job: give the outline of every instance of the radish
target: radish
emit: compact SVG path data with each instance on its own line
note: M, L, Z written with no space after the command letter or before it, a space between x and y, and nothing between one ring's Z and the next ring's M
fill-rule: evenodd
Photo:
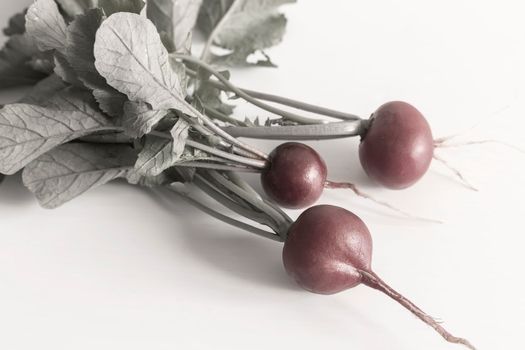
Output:
M289 228L282 255L285 269L290 276L303 288L313 293L326 294L334 294L362 284L384 293L399 303L424 322L433 328L446 340L452 343L462 344L471 349L476 349L466 339L455 337L446 330L435 320L420 309L410 301L394 290L376 275L371 268L372 242L370 232L361 219L352 213L342 208L328 205L321 205L306 209Z
M371 268L372 240L369 230L360 218L343 208L327 205L317 205L306 210L294 221L284 212L270 202L262 198L244 181L230 172L224 173L213 170L202 169L196 171L193 181L194 185L230 211L236 213L249 220L270 227L270 231L240 220L211 207L202 201L202 196L195 196L174 184L168 187L181 198L208 214L224 222L262 237L284 243L282 254L283 265L287 273L303 288L311 292L321 294L335 294L362 284L380 291L392 298L438 332L443 338L452 343L462 344L471 349L475 348L465 339L453 336L436 321L384 282Z
M270 154L268 166L261 172L261 183L266 194L278 204L287 208L303 208L315 203L322 194L326 180L327 174L326 164L318 153L310 147L301 143L293 142L289 142L280 145Z
M420 112L415 107L405 102L395 101L384 104L375 111L369 121L369 126L363 135L359 148L359 157L363 168L369 177L387 188L396 189L402 189L410 186L418 181L427 171L433 158L434 142L429 124Z

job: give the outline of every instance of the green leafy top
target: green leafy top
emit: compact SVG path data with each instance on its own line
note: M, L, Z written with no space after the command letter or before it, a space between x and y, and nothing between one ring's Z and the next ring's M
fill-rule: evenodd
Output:
M211 215L260 235L277 240L283 240L291 221L228 171L260 171L267 166L267 155L227 133L220 124L239 125L232 116L233 107L223 102L223 91L210 83L212 68L204 66L205 73L196 65L191 54L192 33L200 10L211 5L209 1L191 0L129 0L36 0L24 13L14 16L4 32L10 37L0 53L0 88L24 84L33 85L32 89L18 102L0 108L0 180L21 170L24 184L33 192L44 208L56 208L89 190L115 179L124 178L130 183L145 186L166 186ZM255 39L253 29L245 32L245 42L241 45L240 32L231 40L232 23L225 20L238 17L240 21L252 21L256 11L272 20L280 17L273 13L277 5L254 7L255 3L239 2L242 6L232 6L232 11L218 22L208 41L219 41L234 49L236 58L239 52L247 54L279 41L262 32ZM269 232L218 213L187 194L172 188L176 181L191 182L228 208L247 218L266 225L280 234Z
M231 117L233 107L222 102L221 90L206 84L210 76L199 71L195 77L186 75L195 68L182 63L177 55L190 53L192 34L198 14L211 4L200 0L149 0L145 9L143 1L95 0L37 0L23 13L13 17L5 31L10 36L0 56L0 87L26 83L34 86L20 102L4 106L0 111L0 174L12 174L22 169L24 182L45 208L57 207L86 191L116 178L126 178L129 182L148 186L169 184L174 181L191 180L198 168L251 171L265 167L264 154L230 136L206 115L210 109L226 118L223 122L238 125ZM238 17L242 11L254 11L254 7L247 6L233 14ZM229 31L224 31L218 37L224 39ZM251 44L245 52L252 52L255 46ZM264 10L273 13L274 6Z

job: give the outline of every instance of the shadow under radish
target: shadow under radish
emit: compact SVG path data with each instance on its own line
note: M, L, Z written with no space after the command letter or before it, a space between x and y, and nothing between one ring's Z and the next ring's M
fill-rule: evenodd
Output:
M248 232L243 232L239 229L218 221L216 225L211 226L204 220L200 221L198 217L208 215L192 207L177 196L162 190L154 191L144 189L154 200L158 205L158 209L167 211L179 225L183 225L184 242L191 253L210 266L210 268L239 279L273 288L301 291L288 277L285 273L281 258L282 250L282 243L265 239Z

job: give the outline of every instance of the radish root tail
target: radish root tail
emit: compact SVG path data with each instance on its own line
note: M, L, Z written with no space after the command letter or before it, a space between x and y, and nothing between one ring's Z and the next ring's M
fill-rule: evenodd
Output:
M514 150L523 154L525 154L525 150L522 149L514 145L504 141L493 139L474 140L470 141L451 143L447 143L454 137L446 137L444 138L439 138L434 141L434 146L437 148L453 148L473 145L490 144L496 144L504 146Z
M354 192L358 196L372 201L377 204L389 209L405 217L415 220L442 224L443 222L439 220L421 217L411 214L400 209L386 202L377 199L365 193L358 189L356 185L351 183L344 182L325 181L325 188L332 189L348 189Z
M392 288L380 278L378 275L371 271L358 270L362 277L362 283L385 294L403 306L421 320L431 327L447 341L451 343L463 345L472 350L477 350L468 340L454 336L450 333L433 318L424 312L414 304Z
M434 154L432 158L439 162L453 173L461 182L465 187L471 190L475 191L479 191L476 187L472 185L460 171L452 166L444 159Z

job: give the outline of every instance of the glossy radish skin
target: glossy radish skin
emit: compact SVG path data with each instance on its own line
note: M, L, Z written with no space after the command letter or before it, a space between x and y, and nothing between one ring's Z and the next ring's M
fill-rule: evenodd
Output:
M283 261L286 271L300 286L309 291L321 294L333 294L353 287L361 283L361 275L356 269L370 270L371 265L372 243L371 236L366 226L360 218L342 208L328 205L322 205L310 208L303 212L288 231L288 237L283 248Z
M434 143L430 127L423 115L413 106L405 102L395 101L384 104L373 113L368 130L363 136L359 149L360 162L368 176L380 184L391 189L401 189L411 186L425 174L429 167L433 157Z
M326 165L318 153L310 147L301 143L289 142L280 145L270 154L268 167L264 169L261 175L261 182L264 190L267 195L278 204L287 208L304 208L316 202L322 194L327 175L327 170Z
M424 322L436 330L443 338L452 343L462 344L471 349L475 348L465 339L456 337L449 333L444 327L383 281L371 270L372 242L371 235L362 220L354 214L342 208L328 205L318 205L305 210L294 223L290 226L283 250L283 263L286 271L300 286L309 291L321 294L333 294L363 284L384 293L407 309Z

